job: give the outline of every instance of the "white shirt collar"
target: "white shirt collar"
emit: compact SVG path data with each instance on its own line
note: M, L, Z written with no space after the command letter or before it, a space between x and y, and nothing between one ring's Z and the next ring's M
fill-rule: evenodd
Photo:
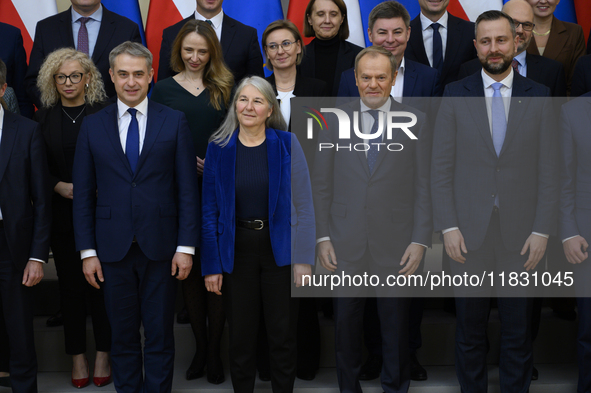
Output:
M405 65L405 60L404 55L399 65L398 69L398 73L402 75L404 75Z
M482 69L481 73L483 81L484 87L485 88L491 88L491 87L493 83L497 83L497 81L492 78ZM511 69L509 75L504 79L500 82L501 84L507 88L513 89L512 88L514 77L514 72L512 68Z
M89 17L94 20L101 22L103 14L103 8L102 3L97 10L92 14ZM83 17L83 16L75 11L73 7L72 6L71 12L72 10L72 23L76 22L79 18Z
M130 107L125 104L119 99L117 99L118 114L118 118L121 119L127 112L127 111ZM134 107L140 113L145 116L147 116L148 102L148 98L146 97L143 101Z
M446 11L443 15L437 22L433 22L429 19L421 12L420 14L420 18L422 30L425 30L430 27L432 23L439 23L443 28L447 29L448 23L448 12Z
M390 102L390 97L387 98L389 98L381 107L377 108L378 111L385 112L389 112L390 110L391 100ZM369 108L363 101L364 100L360 100L360 111L362 112L366 112L370 110L373 110L373 108Z
M518 61L521 66L526 66L526 59L527 51L524 50L523 52L513 58Z
M222 9L217 15L210 19L209 19L212 23L214 29L217 29L222 25L224 13ZM199 20L206 21L207 19L197 11L195 11L195 19Z
M4 114L4 110L2 106L1 104L0 107L0 137L3 127ZM0 139L1 141L1 137Z

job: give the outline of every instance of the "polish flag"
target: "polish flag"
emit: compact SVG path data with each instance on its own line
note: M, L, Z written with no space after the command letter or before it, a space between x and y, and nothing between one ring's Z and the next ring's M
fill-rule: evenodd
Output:
M453 15L466 20L475 21L481 13L491 10L501 10L503 5L503 0L450 0L447 10Z
M159 56L163 30L168 27L186 18L194 13L196 9L196 4L195 0L151 0L149 6L148 14L145 31L147 46L153 56L153 66L156 76L158 73Z
M57 13L57 6L55 0L0 0L0 21L16 27L20 29L23 39L25 49L28 57L32 48L35 35L35 30L37 22Z
M589 5L588 0L574 0L574 6L575 6L577 22L583 27L584 34L586 40L588 37L588 33L591 29L591 8Z

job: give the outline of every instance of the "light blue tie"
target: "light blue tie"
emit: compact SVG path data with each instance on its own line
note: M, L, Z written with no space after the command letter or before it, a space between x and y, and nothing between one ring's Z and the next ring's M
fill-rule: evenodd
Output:
M367 161L369 169L370 176L371 176L379 154L378 147L370 144L370 148L367 152ZM379 110L370 110L366 112L374 118L374 123L371 129L370 134L374 134L377 132L379 124Z
M493 144L498 157L499 156L502 148L506 133L507 125L503 99L500 90L503 84L498 82L491 85L494 90L492 101L492 108L491 112L492 118L492 134Z

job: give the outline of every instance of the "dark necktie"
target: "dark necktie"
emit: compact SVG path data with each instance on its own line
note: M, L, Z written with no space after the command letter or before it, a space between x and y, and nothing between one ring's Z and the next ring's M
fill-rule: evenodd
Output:
M515 59L513 59L512 64L513 70L514 68L515 73L520 74L519 69L519 67L518 69L520 63Z
M369 150L367 152L367 161L369 169L370 175L371 176L378 157L379 152L377 146L371 146L371 140L369 140L370 146ZM377 132L379 124L379 110L370 110L366 113L368 113L374 118L374 122L370 132L370 134L374 134ZM382 141L377 141L380 142Z
M90 56L89 49L89 43L88 32L86 24L91 18L87 17L82 17L77 20L81 23L78 35L78 43L77 41L78 46L77 50L86 54Z
M128 130L126 142L126 155L131 167L133 173L135 173L136 168L139 157L139 125L136 117L137 109L129 108L128 111L131 116L131 121L129 125Z
M209 20L204 21L206 22L211 26L212 26L213 29L213 24L211 20L207 19Z
M440 77L443 69L443 57L442 40L439 29L442 26L438 23L432 23L431 26L433 30L433 67L439 71Z

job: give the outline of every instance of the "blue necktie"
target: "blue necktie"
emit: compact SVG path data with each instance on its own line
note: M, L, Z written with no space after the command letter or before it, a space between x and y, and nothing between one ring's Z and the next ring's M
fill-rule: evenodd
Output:
M491 85L494 90L492 101L492 108L491 112L492 122L492 137L495 150L499 157L501 150L505 138L507 125L504 104L500 90L503 84L498 82Z
M367 152L367 161L369 168L370 176L372 173L378 157L379 152L377 146L373 146L372 147L370 143L370 148ZM377 132L379 124L379 110L370 110L366 112L374 118L374 122L370 132L371 134L375 134Z
M440 77L443 69L443 56L442 39L438 29L442 26L438 23L432 23L431 26L433 30L433 67L439 71Z
M126 143L126 155L132 170L135 174L135 171L139 157L139 125L136 117L137 109L129 108L128 111L131 116L131 121L128 128Z

